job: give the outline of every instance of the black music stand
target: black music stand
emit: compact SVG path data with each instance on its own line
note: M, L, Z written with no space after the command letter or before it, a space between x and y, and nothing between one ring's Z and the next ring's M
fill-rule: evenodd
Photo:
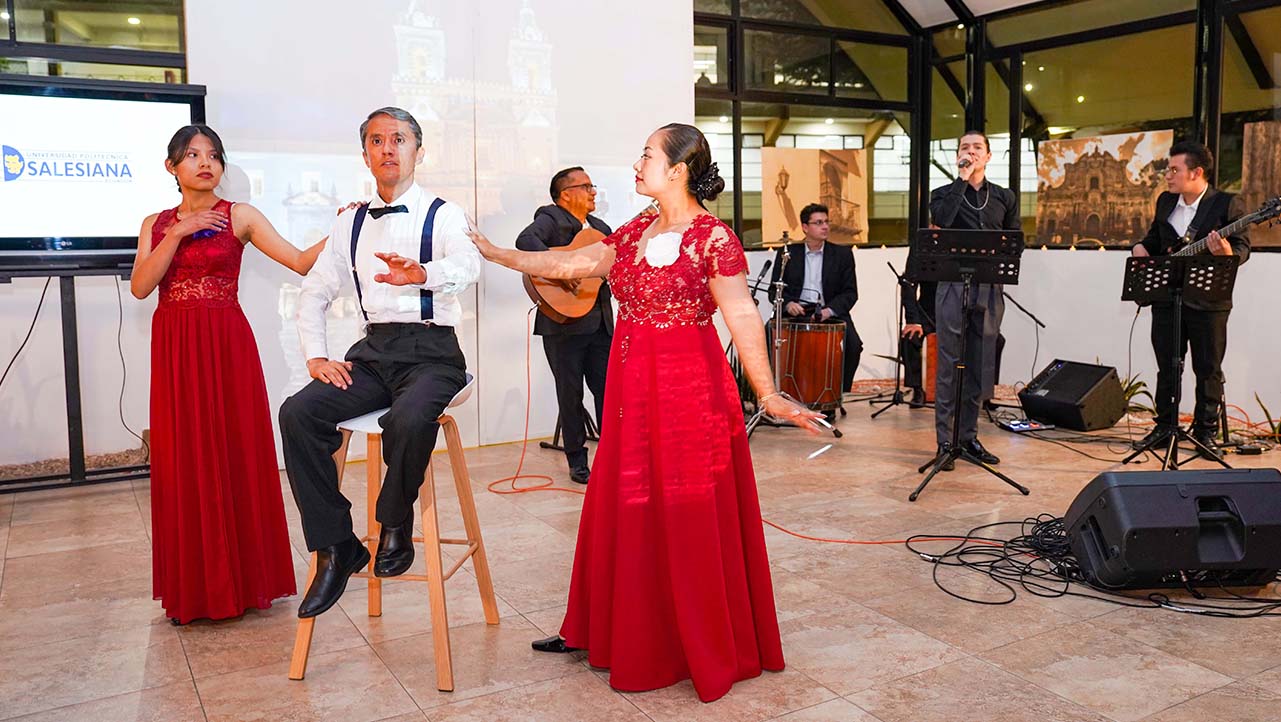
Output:
M1172 303L1174 310L1172 324L1174 356L1173 363L1177 380L1173 385L1172 404L1176 414L1175 430L1165 439L1155 439L1126 457L1121 463L1127 464L1149 450L1162 460L1161 470L1177 469L1180 465L1198 457L1213 459L1226 468L1231 468L1229 464L1198 440L1176 420L1181 401L1184 358L1182 327L1183 301L1221 301L1231 298L1239 261L1236 256L1194 255L1185 256L1131 257L1127 259L1122 300L1143 303ZM1181 463L1178 458L1178 445L1181 440L1195 446L1196 453Z
M960 282L962 286L962 318L968 322L971 308L970 293L974 283L1017 285L1021 255L1024 245L1022 231L950 229L921 229L915 237L915 247L910 251L908 275L918 281ZM950 445L918 469L918 473L930 471L909 497L909 501L914 501L935 476L947 465L962 460L984 469L1025 495L1031 491L963 449L960 438L960 419L966 361L967 332L962 328L958 355L953 365L953 394L952 435Z

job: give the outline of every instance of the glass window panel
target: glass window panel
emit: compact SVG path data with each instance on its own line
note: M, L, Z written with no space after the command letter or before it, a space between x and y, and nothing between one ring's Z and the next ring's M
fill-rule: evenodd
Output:
M19 75L42 76L53 76L122 81L172 84L185 82L185 71L180 68L174 68L53 61L40 59L24 59L2 58L0 62L0 72Z
M1033 9L992 20L987 23L988 36L993 45L1000 46L1137 21L1195 9L1197 0L1078 0L1040 9Z
M734 192L738 178L734 167L733 146L732 101L701 98L697 98L695 105L695 124L704 134L708 141L712 151L713 161L717 163L721 177L725 182L725 190L713 201L707 203L708 210L730 226L734 226Z
M907 33L882 0L741 0L740 13L744 18L756 18L827 27L844 28L902 35Z
M728 70L728 32L725 28L701 25L694 25L693 72L695 88L728 88L729 83Z
M731 15L731 5L730 0L694 0L693 6L696 13L705 13L727 15Z
M966 32L963 26L958 23L936 31L933 35L934 48L938 57L948 57L966 54Z
M1281 6L1240 14L1241 24L1260 61L1254 69L1247 61L1243 48L1229 27L1223 34L1225 46L1222 79L1222 109L1218 158L1218 186L1240 194L1248 210L1252 210L1265 200L1281 192L1281 87L1277 84L1281 76ZM1258 225L1251 230L1251 242L1254 247L1281 248L1281 225L1268 226Z
M836 49L834 82L837 96L872 100L907 101L907 49L902 47L838 41Z
M830 68L830 46L828 38L816 36L788 34L748 29L745 33L745 53L746 83L749 89L801 93L827 94Z
M123 9L116 9L123 4L104 0L77 2L61 0L15 0L15 22L18 40L23 41L160 51L181 52L184 45L179 22L182 12L182 0L147 0L127 3Z

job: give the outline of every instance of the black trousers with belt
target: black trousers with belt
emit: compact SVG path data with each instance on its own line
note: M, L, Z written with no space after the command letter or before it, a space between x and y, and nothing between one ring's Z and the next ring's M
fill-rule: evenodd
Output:
M543 335L542 339L545 353L555 381L562 435L562 443L570 467L588 463L588 456L586 445L586 421L583 408L584 380L593 395L597 422L603 419L603 401L612 337L603 324L590 334L564 335Z
M1192 366L1196 380L1193 430L1212 433L1218 423L1220 402L1224 387L1222 365L1227 343L1227 324L1230 310L1214 311L1191 309L1185 306L1182 310L1182 347L1177 351L1181 359L1190 347ZM1178 422L1178 410L1171 401L1176 385L1183 382L1174 363L1173 305L1153 305L1152 311L1151 339L1158 367L1155 401L1158 425L1175 426Z
M438 418L465 383L465 360L452 327L409 323L370 324L366 337L355 343L347 353L352 383L345 390L316 379L282 404L279 415L287 474L301 515L304 534L309 551L331 546L353 537L350 501L340 492L338 471L332 457L342 442L336 423L384 408L391 407L378 421L383 430L383 458L387 468L376 509L376 518L382 525L399 526L409 519L439 431Z

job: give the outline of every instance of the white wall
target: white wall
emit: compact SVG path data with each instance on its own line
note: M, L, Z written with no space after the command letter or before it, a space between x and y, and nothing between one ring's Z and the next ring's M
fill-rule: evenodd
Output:
M602 190L600 215L617 227L646 204L632 193L631 168L649 132L667 122L693 119L691 75L692 1L658 0L646 3L584 3L567 0L489 0L473 3L384 0L360 4L326 0L304 4L204 0L186 5L189 80L208 87L207 120L225 140L231 165L221 191L232 200L253 202L290 239L303 246L327 233L335 203L369 197L371 179L360 158L357 127L372 108L402 104L423 124L428 157L418 176L422 185L464 206L496 242L510 244L546 197L549 176L564 165L584 165ZM479 395L457 413L468 445L520 439L525 407L526 298L516 274L488 266L478 287L467 294L460 338L470 369L480 377ZM0 391L0 465L66 455L66 442L57 288L55 280L30 344ZM136 446L116 417L121 368L115 350L117 304L110 279L77 279L87 452L98 453ZM256 335L273 410L307 380L292 318L298 278L251 248L246 251L241 283L241 302ZM124 342L129 378L123 415L137 430L147 426L150 324L155 298L138 302L124 289ZM0 286L0 349L16 349L32 316L43 281L28 279ZM539 340L533 340L532 436L550 435L556 416L554 393ZM331 353L339 354L357 337L357 310L349 301L331 310ZM166 138L156 138L156 163L162 163ZM156 199L157 211L175 201Z

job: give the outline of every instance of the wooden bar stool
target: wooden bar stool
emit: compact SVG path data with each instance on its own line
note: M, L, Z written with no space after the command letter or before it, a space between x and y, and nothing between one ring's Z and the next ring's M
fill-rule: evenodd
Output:
M500 623L497 606L457 423L447 412L439 417L439 424L444 433L466 535L466 539L442 539L439 534L433 465L430 460L418 495L424 536L412 539L423 543L427 574L404 574L395 579L426 582L428 587L438 689L444 691L453 691L452 661L444 584L470 557L473 562L486 622L492 625ZM381 447L381 428L376 420L388 411L384 409L337 424L342 434L342 444L333 457L338 468L340 485L352 432L364 432L367 436L367 535L361 539L368 547L372 558L367 571L352 576L368 579L368 616L381 616L382 580L372 575L373 560L379 540L380 526L375 517L375 508L381 485L382 460ZM289 674L290 680L304 679L316 617L299 620ZM447 571L442 567L441 544L465 545L466 551ZM464 403L474 391L475 377L468 372L466 384L447 405L451 409ZM316 572L316 557L313 552L307 582L309 588Z

